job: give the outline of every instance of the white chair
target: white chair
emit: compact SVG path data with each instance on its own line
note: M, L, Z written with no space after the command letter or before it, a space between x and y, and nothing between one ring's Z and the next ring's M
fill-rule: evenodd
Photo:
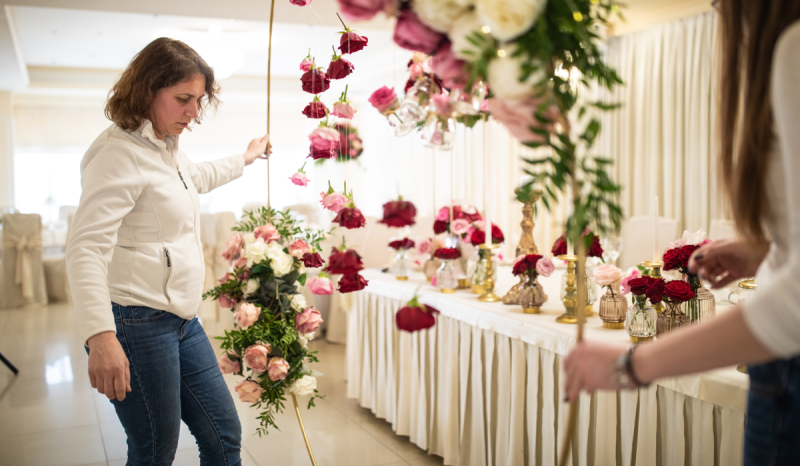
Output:
M41 249L42 241L42 228L41 217L37 214L9 214L3 216L3 266L2 283L0 283L0 307L4 308L31 305L44 305L48 303Z
M733 221L723 219L711 220L708 239L714 240L731 239L736 239L738 235Z
M639 216L629 218L622 226L621 236L623 240L621 254L616 264L623 270L637 265L644 261L653 260L653 216ZM668 245L680 237L678 221L674 219L659 217L659 233L658 250L660 255Z
M69 223L70 219L74 214L77 210L78 206L72 206L64 205L59 207L59 222L65 222Z

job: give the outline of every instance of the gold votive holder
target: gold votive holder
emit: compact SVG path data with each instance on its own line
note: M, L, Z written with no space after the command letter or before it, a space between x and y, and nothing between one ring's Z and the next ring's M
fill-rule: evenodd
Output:
M493 289L494 291L495 282L493 276L493 255L490 251L497 248L500 246L495 244L488 245L484 244L479 246L479 249L484 250L489 250L486 256L486 278L482 285L485 289L485 293L478 297L477 299L482 302L500 302L502 298L494 294Z
M646 261L639 264L643 267L651 269L650 276L656 278L662 278L662 274L661 271L663 266L663 262L657 261ZM665 308L661 302L653 305L653 307L656 311L658 315L664 312Z
M469 289L470 287L469 282L467 278L459 278L458 281L458 289Z
M603 327L607 329L624 329L625 323L623 322L609 322L603 321Z
M401 281L406 281L410 278L407 276L395 276L396 280Z
M449 288L447 289L440 289L441 294L442 293L449 294L455 293L456 288Z
M630 335L630 342L636 344L651 341L655 338L653 337L640 337Z
M540 314L541 312L541 307L539 306L534 306L536 307L531 307L529 308L525 307L521 308L523 309L523 313L528 314Z

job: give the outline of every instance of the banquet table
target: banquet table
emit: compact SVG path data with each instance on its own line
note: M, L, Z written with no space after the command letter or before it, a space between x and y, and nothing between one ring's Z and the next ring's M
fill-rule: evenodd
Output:
M564 401L562 359L576 343L576 326L556 323L555 318L564 311L558 294L563 269L540 281L549 298L539 315L524 314L520 306L479 302L468 289L445 295L425 281L423 274L416 274L407 281L397 281L393 276L374 269L362 272L370 285L354 295L347 317L347 395L392 424L393 430L432 454L442 456L446 465L554 465L566 431L569 407ZM666 379L635 390L583 393L578 402L578 423L569 464L578 465L709 465L735 466L741 464L748 376L731 367L695 375ZM421 301L441 311L434 328L416 333L400 332L394 324L394 315L417 291ZM604 329L596 313L588 319L584 332L587 339L615 342L629 342L626 331ZM508 267L498 267L496 293L501 296L517 281ZM717 303L718 314L728 309Z

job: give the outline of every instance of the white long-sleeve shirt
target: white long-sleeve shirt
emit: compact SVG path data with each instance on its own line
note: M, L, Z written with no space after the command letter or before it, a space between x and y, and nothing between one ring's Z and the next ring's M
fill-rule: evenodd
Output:
M236 155L215 161L195 164L178 148L178 136L168 136L163 140L156 139L151 121L146 121L137 131L128 132L113 124L97 138L86 153L81 163L82 192L79 206L74 216L66 256L67 270L80 334L85 343L94 334L116 330L111 301L126 306L145 306L170 312L186 319L193 319L200 304L205 270L200 233L198 196L241 176L244 168L244 156Z
M775 134L766 185L769 212L766 217L767 228L772 239L771 248L756 277L758 288L756 295L744 303L743 310L746 323L758 340L769 350L780 357L787 357L800 354L800 20L788 28L781 36L776 46L772 65L771 100Z

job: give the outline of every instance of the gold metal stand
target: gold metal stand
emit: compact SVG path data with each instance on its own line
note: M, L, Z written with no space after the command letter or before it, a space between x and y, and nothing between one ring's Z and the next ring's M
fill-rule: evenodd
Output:
M494 291L495 282L493 278L493 257L491 250L495 249L499 246L495 244L488 246L484 244L479 246L479 249L488 250L486 258L486 277L482 286L485 288L486 292L477 298L480 302L497 302L502 301L500 297L494 294L493 289Z
M305 430L296 396L293 392L291 395L300 427L302 432L306 447L311 460L312 466L317 466L307 435Z
M660 278L662 277L661 270L663 266L663 262L651 261L646 261L639 264L644 267L651 269L650 277ZM658 315L664 312L665 308L664 309L663 303L652 304Z
M396 280L401 281L406 281L410 278L407 276L396 276Z
M459 278L458 280L458 284L457 289L469 289L470 287L469 282L467 278Z
M578 301L578 288L576 285L576 263L578 256L568 254L559 256L557 258L568 262L566 285L566 293L562 301L567 312L560 316L555 320L560 323L574 324L578 323L577 309Z
M654 337L639 337L630 335L630 342L636 344L645 342L650 341L652 341Z
M515 251L515 257L525 254L538 254L538 248L535 243L532 232L535 225L533 216L534 210L533 204L540 199L543 193L542 189L535 189L523 204L522 212L523 218L520 224L522 229L522 235ZM519 295L525 277L520 276L520 282L514 285L502 299L503 304L519 304ZM515 191L518 195L521 191L518 187Z
M607 322L603 321L603 327L609 329L624 329L625 325L625 322Z

